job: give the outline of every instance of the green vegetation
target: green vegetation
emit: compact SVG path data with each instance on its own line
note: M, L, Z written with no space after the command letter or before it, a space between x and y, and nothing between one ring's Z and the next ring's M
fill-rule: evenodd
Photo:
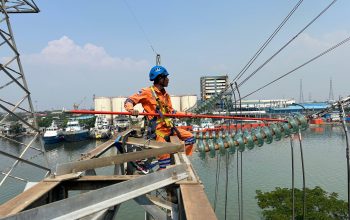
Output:
M86 126L84 127L90 128L96 126L94 125L95 123L96 117L91 117L93 118L79 120L79 122L80 124Z
M47 116L49 117L44 117L38 118L38 126L41 127L49 127L51 124L52 120L53 120L51 116Z
M20 132L24 131L21 124L17 122L15 123L12 125L11 124L11 129L15 134L19 134Z
M338 194L333 192L329 194L319 187L317 186L313 189L306 188L306 219L311 220L319 220L342 219L348 219L347 210L347 204L345 201L338 199ZM263 192L260 190L256 190L256 197L258 200L258 204L261 209L263 209L262 214L265 219L272 220L288 220L292 218L292 190L290 189L277 187L274 191L268 192ZM295 189L295 219L302 219L302 214L303 202L302 204L303 192L299 189Z

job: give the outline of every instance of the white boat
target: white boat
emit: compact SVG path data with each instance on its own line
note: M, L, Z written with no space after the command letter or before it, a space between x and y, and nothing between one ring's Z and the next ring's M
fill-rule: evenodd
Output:
M200 125L192 124L192 130L197 132L198 131L204 131L208 129L214 129L215 127L215 126L211 119L203 119L200 121Z
M126 130L130 125L129 119L125 117L118 117L120 118L115 118L114 122L116 130L119 132Z
M176 126L187 126L187 122L185 121L178 120L174 120L175 127Z
M81 126L80 125L78 120L76 119L69 119L65 131L63 132L64 136L64 138L66 141L73 142L85 140L89 138L89 130L84 128Z
M109 122L107 118L102 116L97 116L95 122L95 126L90 131L90 136L93 138L100 139L109 138L111 135L111 131Z
M43 136L43 140L45 144L52 144L57 143L63 140L64 138L63 134L63 130L59 128L55 122L56 121L52 121L52 124L47 128L46 128Z
M211 119L202 119L201 121L199 130L212 129L216 128L215 127Z
M17 122L9 122L0 125L0 134L5 135L3 136L11 138L18 137L22 136L25 131L25 128L24 130L23 125Z

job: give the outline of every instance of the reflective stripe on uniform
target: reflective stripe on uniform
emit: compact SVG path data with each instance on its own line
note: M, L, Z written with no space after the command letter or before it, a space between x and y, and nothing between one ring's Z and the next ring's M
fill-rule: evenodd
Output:
M170 158L165 158L167 159L162 159L158 160L159 167L162 168L166 168L166 166L169 166L171 161Z
M166 134L161 132L158 130L155 131L155 132L157 136L164 138L167 136Z
M158 119L156 123L165 122L166 126L169 127L173 127L172 119L167 117L165 117L162 115L168 113L168 107L166 102L164 107L163 105L162 105L159 98L156 93L153 86L150 87L153 98L156 100L158 108L159 108L160 112L157 112L160 114L161 118Z
M184 140L186 146L187 145L193 145L195 143L195 139L193 136Z

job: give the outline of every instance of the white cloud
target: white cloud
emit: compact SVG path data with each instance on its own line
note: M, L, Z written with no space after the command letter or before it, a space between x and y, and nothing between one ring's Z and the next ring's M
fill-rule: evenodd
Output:
M92 97L94 93L98 96L124 96L132 94L144 86L147 81L150 65L148 61L144 59L138 60L126 57L124 58L112 56L106 52L105 48L89 43L80 46L67 36L64 36L59 39L50 41L39 53L22 55L22 59L24 66L27 79L33 95L34 99L38 101L39 108L48 109L53 106L64 106L68 108L83 97Z
M346 31L337 31L339 32L334 32L323 35L318 38L306 33L301 34L298 38L297 37L296 44L300 47L304 47L318 49L328 48L343 40L350 35L350 33Z
M83 46L78 45L72 40L68 36L64 36L59 39L48 42L48 44L40 53L36 54L32 54L24 56L25 61L34 65L50 65L74 68L81 67L85 69L88 68L101 69L99 68L108 69L112 71L118 70L127 71L142 70L147 67L148 69L149 63L145 60L134 60L130 58L126 58L114 57L110 56L103 47L100 47L90 43L88 43Z

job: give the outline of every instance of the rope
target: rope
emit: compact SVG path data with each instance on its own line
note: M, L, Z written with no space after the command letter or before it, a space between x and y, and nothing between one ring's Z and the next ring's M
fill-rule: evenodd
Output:
M345 122L345 114L343 102L339 101L338 104L340 119L341 119L344 132L345 136L346 144L346 150L347 170L347 180L348 180L347 184L348 190L348 217L350 220L350 180L349 155L349 145L348 130L347 126Z
M300 0L289 13L274 31L259 49L244 67L239 73L233 80L234 81L235 81L241 78L243 75L258 57L272 40L280 30L293 14L297 9L303 1L304 0Z
M236 81L235 84L238 95L239 100L237 101L239 101L239 105L240 113L241 117L243 117L242 112L242 104L241 100L242 100L240 92ZM242 126L243 124L242 119L240 125L241 123L241 129L242 131Z
M241 167L240 165L241 171L241 180L240 178L241 182L241 219L243 220L244 215L243 202L243 154L244 153L240 152L241 162L240 160L241 164Z
M295 220L295 194L294 177L294 154L293 139L291 135L290 138L290 142L291 152L292 168L292 220Z
M239 157L237 152L237 179L238 191L237 196L238 194L238 208L239 212L238 210L239 218L237 219L241 220L241 210L240 205L241 207L240 201L241 203L240 194L240 189L239 174Z
M298 137L300 148L301 158L302 168L303 184L303 209L302 213L303 217L302 219L307 219L305 218L306 212L306 190L305 173L304 160L303 153L303 149L301 137L301 132L299 128L298 133Z
M346 43L350 40L350 37L347 37L347 38L335 45L328 49L311 59L297 67L290 71L284 74L270 82L259 88L249 93L241 98L242 99L243 99L259 91L276 82L292 73L301 68L314 61L319 58L335 49L340 46Z
M229 154L227 151L225 156L226 164L226 168L225 172L226 170L225 177L225 216L224 214L225 218L224 219L226 220L227 218L227 212L228 196L228 173L229 165L228 167L229 161Z
M124 0L124 2L127 7L129 11L133 17L136 23L140 29L144 36L146 40L150 46L153 52L157 55L158 55L158 54L154 48L153 45L147 35L144 29L141 24L138 20L135 14L128 3L127 4L127 0Z
M216 212L217 199L218 193L218 188L220 176L220 156L221 158L220 154L217 154L217 158L216 171L216 179L215 188L214 203L214 212Z
M240 201L241 203L240 194L240 190L239 173L239 162L238 151L237 153L237 178L238 194L237 192L238 198L238 210L239 220L241 219L241 214ZM236 115L238 111L237 108L237 101L235 92L233 88L233 83L230 84L231 90L232 95L233 93L234 99L234 109ZM238 129L238 123L236 119L235 121L236 133Z
M228 192L229 176L228 172L229 168L229 152L226 151L226 173L225 178L226 176L225 183L225 220L226 220L227 216L227 212L228 196ZM227 100L226 98L224 104L226 105L226 109L228 116L229 114L229 109ZM231 125L231 120L229 120L228 125L229 130Z

